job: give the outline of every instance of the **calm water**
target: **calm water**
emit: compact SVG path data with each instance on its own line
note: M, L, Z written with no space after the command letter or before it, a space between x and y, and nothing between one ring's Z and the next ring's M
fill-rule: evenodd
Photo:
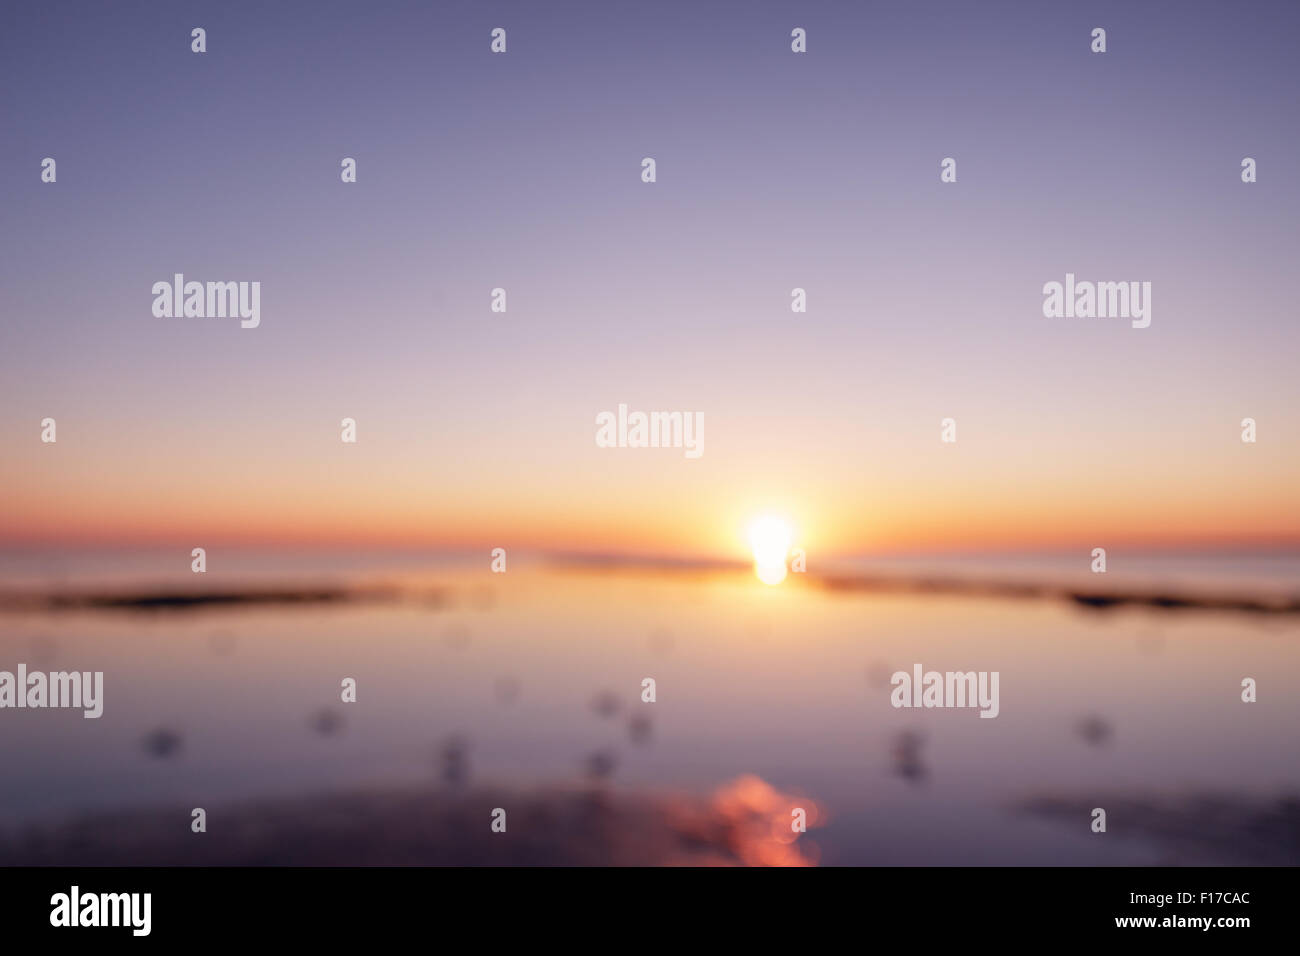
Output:
M520 561L500 576L453 561L401 558L370 564L362 578L441 588L438 601L418 596L392 603L142 612L0 612L0 668L103 670L105 715L88 721L77 711L0 711L0 820L8 832L110 809L173 805L219 807L232 801L463 779L518 790L601 778L613 792L704 794L747 774L816 802L826 819L806 836L821 863L927 864L1295 862L1293 801L1300 792L1300 621L1294 616L1130 609L1091 611L1064 602L942 595L833 593L798 575L773 589L742 573L565 570ZM192 586L198 577L145 554L126 562L84 556L0 561L6 588ZM917 663L927 670L1000 671L1000 716L990 721L971 710L891 708L889 675ZM1294 560L1147 562L1148 581L1232 590L1285 588L1296 581ZM204 585L358 579L353 564L244 558L203 578ZM970 572L1073 574L1047 561L964 564ZM1106 835L1089 832L1090 808L1101 806L1111 817ZM1259 681L1258 703L1240 701L1240 681L1249 675ZM357 703L340 702L342 678L357 679ZM656 703L639 699L645 677L657 681ZM1233 837L1254 832L1260 846Z

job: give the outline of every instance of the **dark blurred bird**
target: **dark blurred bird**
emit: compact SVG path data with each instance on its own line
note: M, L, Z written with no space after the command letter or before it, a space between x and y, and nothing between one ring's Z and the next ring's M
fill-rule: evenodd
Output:
M928 772L921 759L921 750L925 740L923 735L915 731L905 730L896 735L892 744L892 755L895 772L906 779L916 781L923 779Z
M634 743L643 744L649 741L652 731L652 721L648 715L640 714L630 716L627 723L629 736Z
M178 752L182 744L182 737L175 732L165 728L160 728L145 736L142 743L145 750L149 755L162 759L166 759Z
M593 698L590 704L592 711L601 717L607 719L615 715L621 707L621 701L617 695L609 691L602 691Z
M1095 715L1089 715L1076 722L1075 728L1077 733L1089 744L1093 746L1100 746L1108 742L1114 733L1110 724L1102 717Z
M589 755L586 762L588 776L598 780L604 780L612 775L616 767L617 761L615 755L611 752L602 750Z
M336 710L327 708L319 711L312 717L310 723L313 730L323 736L331 736L340 731L344 723L344 717Z
M459 786L467 782L469 774L468 743L463 738L453 736L444 741L439 753L440 773L443 782L451 786Z

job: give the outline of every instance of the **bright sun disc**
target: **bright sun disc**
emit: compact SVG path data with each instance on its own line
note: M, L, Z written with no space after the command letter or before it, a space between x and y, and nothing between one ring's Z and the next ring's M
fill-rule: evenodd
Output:
M749 530L749 538L754 557L756 572L760 579L769 584L779 583L786 575L786 560L793 538L793 534L790 523L780 518L769 515L755 519L751 524Z

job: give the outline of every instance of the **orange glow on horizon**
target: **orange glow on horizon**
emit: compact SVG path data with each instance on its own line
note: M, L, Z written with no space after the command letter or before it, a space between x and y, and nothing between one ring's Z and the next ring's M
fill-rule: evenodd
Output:
M396 500L327 506L314 500L200 501L99 501L92 497L71 501L34 496L13 496L0 522L0 546L122 546L203 542L257 546L456 549L503 546L555 553L661 554L695 558L755 559L752 543L737 539L736 502L699 500L664 509L671 517L611 501L582 506L562 501L531 511L519 504L496 507L473 502L404 504ZM1211 508L1188 508L1176 500L1146 504L1082 502L1065 511L1050 501L937 506L915 501L880 502L873 508L847 502L836 520L824 512L802 521L797 545L808 553L811 564L828 555L936 551L1028 551L1103 545L1133 547L1283 547L1300 545L1300 517L1264 495Z

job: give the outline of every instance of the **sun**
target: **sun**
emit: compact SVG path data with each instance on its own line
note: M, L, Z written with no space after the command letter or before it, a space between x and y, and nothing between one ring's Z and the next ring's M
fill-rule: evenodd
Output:
M793 532L790 522L778 516L766 515L755 519L750 523L748 536L754 557L756 575L765 583L772 585L780 583L787 576L786 559L793 541Z

